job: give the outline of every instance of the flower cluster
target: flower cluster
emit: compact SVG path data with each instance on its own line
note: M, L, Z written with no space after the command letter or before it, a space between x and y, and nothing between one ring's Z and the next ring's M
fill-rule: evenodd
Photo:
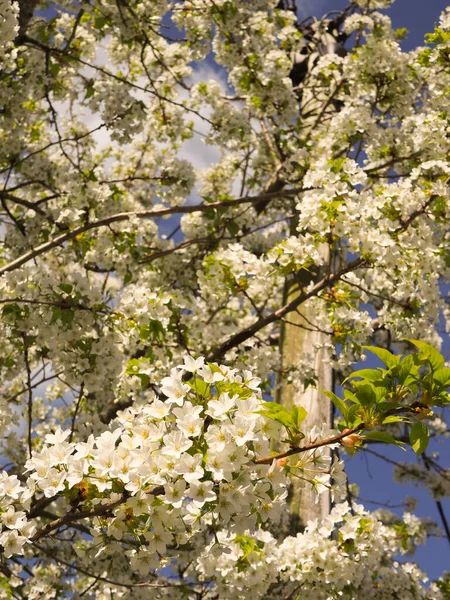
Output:
M33 487L25 487L21 484L16 475L9 475L4 470L0 474L0 544L5 557L8 558L13 555L22 554L24 545L35 532L36 527L32 520L28 519L25 510L29 508L30 500L33 496Z
M402 528L396 532L365 511L362 506L344 503L336 506L324 522L310 522L304 533L286 537L280 545L268 531L257 534L231 535L224 532L218 535L218 540L229 547L228 553L214 554L212 543L198 559L199 571L205 579L214 577L217 582L217 591L220 598L245 600L250 597L263 598L270 588L283 598L300 590L303 598L325 600L331 596L351 599L363 591L370 598L395 599L400 590L406 599L424 598L436 600L442 597L437 587L433 585L430 589L423 585L427 578L414 564L394 562L388 566L385 556L404 552L405 542L410 540L416 543L424 543L423 527L411 527L412 517L406 513Z
M47 498L62 495L80 511L91 507L95 517L95 507L110 506L113 516L97 522L94 541L106 543L108 538L122 540L132 547L131 539L139 540L139 549L128 551L132 566L143 572L159 565L158 555L164 557L168 545L187 544L195 534L214 523L236 531L254 529L269 518L275 522L280 516L286 496L287 479L283 468L275 462L270 466L253 464L256 457L270 454L269 434L274 431L273 426L258 411L261 405L260 381L248 372L242 374L225 366L207 365L203 360L186 357L184 365L172 369L170 376L162 379L161 386L164 401L155 396L145 405L135 405L119 413L113 427L96 437L91 435L86 442L69 442L70 430L59 429L46 435L39 451L35 451L25 466L33 490Z
M0 58L3 58L6 52L12 47L12 43L18 33L19 29L18 22L19 6L17 2L9 0L2 0L0 7Z

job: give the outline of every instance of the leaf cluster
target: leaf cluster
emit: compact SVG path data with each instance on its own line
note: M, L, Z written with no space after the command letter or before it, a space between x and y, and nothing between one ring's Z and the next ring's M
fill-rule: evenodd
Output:
M422 341L408 339L407 341L416 347L418 351L405 355L396 355L383 348L368 346L363 347L383 361L384 367L356 370L344 381L344 385L350 383L350 387L344 387L343 398L331 391L321 390L333 403L342 415L342 420L338 425L339 430L350 435L359 432L364 432L361 441L367 439L403 447L406 442L397 439L382 427L396 423L405 423L409 428L409 442L418 457L426 450L430 436L429 429L424 420L433 416L432 407L442 407L450 402L450 397L447 390L450 385L450 368L445 367L444 357L431 345ZM303 407L294 406L290 409L273 402L265 402L259 413L281 424L286 429L287 437L286 441L292 447L297 447L305 435L301 427L308 413Z
M293 446L297 446L300 441L305 437L305 435L300 428L308 413L304 407L299 406L295 406L290 409L277 403L271 402L264 402L262 410L258 411L258 413L283 425L286 429L288 440L282 440Z

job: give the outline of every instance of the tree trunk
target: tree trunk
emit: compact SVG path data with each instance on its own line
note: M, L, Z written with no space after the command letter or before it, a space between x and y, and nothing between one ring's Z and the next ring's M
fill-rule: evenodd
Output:
M282 359L282 372L287 372L290 368L295 367L302 358L309 354L314 357L314 365L317 378L317 388L332 390L332 368L328 361L323 349L316 350L316 346L321 346L325 340L325 334L314 330L314 314L304 306L300 306L301 316L298 312L289 313L288 318L289 323L283 323L280 342ZM325 423L331 428L331 402L316 389L309 387L302 393L291 384L284 383L278 393L277 401L288 408L294 405L302 405L309 413L304 423L306 431L316 425L320 427ZM293 525L303 529L309 520L325 518L329 514L330 508L330 496L328 492L321 493L318 504L315 504L311 485L307 484L300 479L293 478L290 507ZM298 292L298 287L286 282L286 302L293 299ZM323 252L328 254L328 249L324 248Z
M315 315L307 308L300 306L301 315L295 312L288 314L288 323L282 323L280 344L282 373L297 365L300 360L309 354L314 356L314 365L317 378L317 388L332 390L333 378L332 367L328 362L323 349L316 350L316 346L322 346L325 340L325 334L314 330ZM306 429L310 429L316 424L319 428L325 423L330 429L332 419L331 402L316 389L309 387L302 393L295 389L293 385L283 383L277 395L277 401L288 408L294 405L301 405L309 412L304 424ZM294 478L292 486L290 507L292 525L304 528L309 520L326 518L330 511L330 494L326 492L320 495L319 502L315 504L311 485ZM309 51L294 60L293 75L297 67L301 80L293 82L297 85L306 79L309 66L313 64L317 56L330 53L342 56L347 52L341 42L329 32L331 22L327 19L314 22L314 32L308 44ZM302 133L306 137L312 128L317 124L316 120L325 108L333 109L328 97L307 86L302 90L300 112L305 111L311 115L304 119L302 125ZM285 304L295 298L299 286L287 281L285 287ZM329 248L325 243L322 248L322 255L327 264L329 257ZM348 11L344 11L335 22L336 32ZM291 223L290 235L297 235L295 217Z

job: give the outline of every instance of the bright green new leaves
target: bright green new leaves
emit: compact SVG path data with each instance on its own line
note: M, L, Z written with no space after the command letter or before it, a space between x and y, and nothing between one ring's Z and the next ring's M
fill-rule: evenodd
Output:
M377 369L363 369L354 372L347 378L344 381L344 383L350 379L358 377L366 379L370 381L374 381L378 380L382 378L382 373Z
M356 370L343 383L351 382L352 389L344 389L344 399L339 398L334 392L322 391L334 404L342 414L343 422L339 424L340 430L356 428L362 424L367 432L364 437L371 440L397 445L401 447L405 444L386 431L372 431L376 428L400 422L412 423L409 438L412 447L418 456L425 451L429 440L429 430L423 420L434 415L431 407L449 404L450 368L445 367L444 357L433 347L425 342L414 340L406 340L417 347L418 351L405 356L393 354L385 349L366 346L365 349L376 355L384 364L386 368Z
M410 441L411 445L417 456L423 453L426 449L428 445L430 434L427 426L422 422L416 422L412 427L409 436Z
M242 552L241 556L239 558L237 566L238 571L244 571L246 566L250 561L252 556L256 553L262 554L262 551L264 544L260 541L248 536L244 535L237 535L234 540L234 543L238 545Z
M362 384L358 384L356 391L356 396L362 406L366 407L370 407L376 403L377 397L374 387L370 384L360 383Z
M386 432L382 431L371 431L366 433L364 437L368 439L385 443L395 445L405 450L406 449L402 447L406 444L405 443L395 439L392 435Z
M208 398L210 390L210 384L206 382L200 377L194 376L192 379L186 382L197 394L197 398L204 399Z
M422 341L409 339L405 340L408 341L417 347L421 352L419 355L419 359L429 362L433 371L440 369L444 367L445 363L443 356L432 346Z
M256 412L271 419L283 425L286 429L288 436L287 442L294 447L305 437L300 428L308 413L304 408L295 406L290 410L280 404L273 402L266 402L262 405L264 409Z
M319 390L329 398L338 409L344 417L344 421L348 422L350 415L350 408L345 401L340 398L335 394L333 392L324 390Z
M366 349L377 356L384 364L390 368L396 366L399 362L399 357L393 354L387 350L382 348L379 348L371 346L362 346Z
M439 369L433 373L433 380L437 383L446 388L450 386L450 368L441 368L443 369Z
M143 390L147 389L150 383L150 378L148 374L141 372L143 360L141 359L130 359L127 364L126 369L126 374L135 376L139 378L141 382L141 385Z

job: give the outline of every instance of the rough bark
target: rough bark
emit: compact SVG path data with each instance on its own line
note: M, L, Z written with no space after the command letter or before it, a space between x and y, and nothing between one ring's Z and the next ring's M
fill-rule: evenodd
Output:
M18 0L19 8L19 29L18 34L15 41L16 45L20 45L22 43L23 39L26 34L29 23L38 4L39 0Z
M309 130L315 127L325 111L339 110L339 105L329 98L308 88L302 89L302 84L307 78L309 70L319 56L331 53L343 56L347 53L343 45L348 37L340 31L341 24L353 8L349 7L332 20L325 18L319 21L313 19L304 21L300 28L305 36L306 44L303 51L295 55L291 78L299 90L298 94L301 112L305 115L302 134L307 135ZM283 323L280 340L283 373L296 365L307 354L313 355L318 388L332 390L333 374L331 366L327 361L323 350L315 350L325 342L325 334L314 330L314 314L304 306L300 305L300 314L294 311L288 315L288 323ZM293 385L283 384L278 393L277 401L286 406L301 405L309 412L305 424L305 429L326 424L331 428L331 403L322 393L310 387L302 393L295 389ZM292 527L304 528L309 520L326 518L330 510L330 497L328 493L321 494L319 502L315 505L311 486L303 484L301 479L294 479L290 499ZM295 282L286 282L285 291L285 304L300 293ZM291 235L297 235L295 218L291 224ZM327 263L329 248L324 244L323 255Z
M280 340L282 373L286 374L298 365L299 361L309 354L314 356L314 365L319 388L330 389L332 375L331 368L324 362L323 351L317 351L316 346L321 346L324 334L313 330L314 316L307 307L300 305L300 311L289 313L287 321L283 323ZM328 493L321 494L319 502L315 503L312 488L300 479L293 478L290 493L290 505L291 529L303 530L310 520L325 518L330 511L330 498ZM330 404L327 398L311 387L302 392L292 384L283 383L278 393L278 402L289 408L295 405L304 407L309 413L304 423L305 429L309 429L315 425L330 424ZM321 109L322 100L303 91L299 96L302 113L306 108L313 115L304 121L304 135L313 125L313 121ZM301 69L301 82L306 78L311 55L316 46L312 43L306 54L294 63L293 74ZM285 281L285 304L294 299L300 292L296 281ZM295 219L291 223L291 235L297 235ZM298 80L293 82L298 85Z
M282 370L286 372L308 354L314 356L314 364L318 382L317 388L332 389L332 367L326 360L324 349L316 350L316 346L321 346L325 340L325 333L313 330L314 314L304 306L300 306L300 311L288 314L288 323L283 323L281 334ZM277 401L289 408L295 405L301 405L309 412L305 422L305 430L315 425L321 426L324 422L331 427L331 408L329 400L316 389L309 387L302 393L291 384L285 384L280 387ZM301 530L309 520L326 518L330 509L330 498L328 493L321 494L319 502L315 504L311 486L303 484L302 480L294 478L291 493L291 514L294 522ZM293 299L298 293L298 286L286 284L286 294L288 301Z

